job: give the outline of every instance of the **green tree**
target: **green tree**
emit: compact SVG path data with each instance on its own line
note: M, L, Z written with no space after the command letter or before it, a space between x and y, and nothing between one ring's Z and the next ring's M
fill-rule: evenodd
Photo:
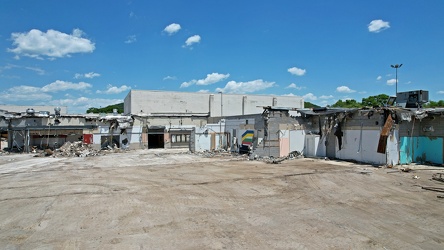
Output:
M113 113L113 110L116 109L117 109L117 113L123 113L124 111L124 103L117 103L119 104L111 105L102 108L98 108L92 107L87 110L86 113Z
M361 103L363 107L377 107L384 106L384 105L387 101L389 97L388 95L384 94L380 94L375 96L370 96L366 98L362 98L362 103Z
M426 104L422 107L427 108L431 108L444 107L444 100L439 100L441 101L428 101L430 102Z
M332 107L351 108L361 108L362 106L362 104L353 99L349 99L351 100L344 100L346 101L338 100L334 105L333 103Z
M317 105L309 102L304 102L304 108L318 108L321 107Z

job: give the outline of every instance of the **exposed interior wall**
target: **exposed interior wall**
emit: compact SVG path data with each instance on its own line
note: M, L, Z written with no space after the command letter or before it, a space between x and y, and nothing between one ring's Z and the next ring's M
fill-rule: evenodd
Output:
M355 160L361 162L373 163L378 164L386 164L386 155L384 154L377 153L377 150L379 141L380 131L378 130L343 130L344 135L342 139L342 149L337 151L336 156L338 159L347 160Z
M440 115L430 115L422 119L417 119L413 118L411 121L402 121L400 125L400 146L399 151L401 164L420 163L444 164L444 147L443 143L444 131L444 118Z

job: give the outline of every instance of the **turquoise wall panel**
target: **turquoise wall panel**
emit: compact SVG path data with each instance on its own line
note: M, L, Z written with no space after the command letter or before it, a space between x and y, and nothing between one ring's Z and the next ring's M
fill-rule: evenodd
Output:
M423 137L401 137L400 142L400 164L409 164L413 162L418 163L423 163L430 162L436 164L444 164L443 153L443 138Z
M412 155L413 157L412 150L412 142L413 138L407 137L401 137L400 140L400 164L408 164L412 163Z

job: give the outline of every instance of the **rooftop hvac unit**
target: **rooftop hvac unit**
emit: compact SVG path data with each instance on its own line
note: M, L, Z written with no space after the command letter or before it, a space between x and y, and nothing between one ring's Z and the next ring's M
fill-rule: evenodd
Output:
M35 110L33 108L29 108L26 110L26 114L29 115L34 115L35 114Z
M418 108L429 101L429 92L424 90L417 90L413 91L403 92L398 92L397 95L396 100L397 106L403 107L406 108Z

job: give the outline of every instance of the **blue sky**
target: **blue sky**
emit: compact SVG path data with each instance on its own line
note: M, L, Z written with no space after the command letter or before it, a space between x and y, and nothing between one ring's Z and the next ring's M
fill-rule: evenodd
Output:
M131 89L195 92L289 95L302 96L305 100L322 106L335 103L339 99L354 99L360 102L363 97L384 93L390 95L395 95L395 70L389 65L404 64L398 71L398 92L421 89L430 91L430 100L444 100L444 14L444 0L417 1L412 0L395 1L315 1L284 0L276 1L242 1L166 0L78 1L42 0L38 1L0 0L0 104L25 105L66 105L69 113L84 113L88 107L100 107L121 102Z

